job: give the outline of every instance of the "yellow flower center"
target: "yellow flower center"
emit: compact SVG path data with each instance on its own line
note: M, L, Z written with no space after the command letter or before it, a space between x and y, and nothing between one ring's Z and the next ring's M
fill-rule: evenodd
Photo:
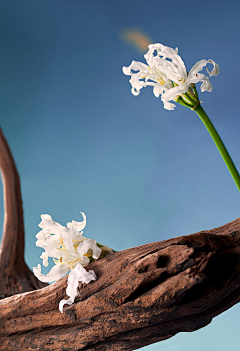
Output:
M73 267L73 265L79 261L81 259L79 258L75 259L71 261L66 262L65 260L68 258L69 253L66 249L65 245L63 243L63 238L61 237L59 238L61 247L57 249L66 252L66 255L63 262L63 258L61 257L58 259L53 258L53 261L57 264L66 264L66 263L70 265L72 271ZM72 240L74 244L73 245L74 250L77 254L77 247L78 247L80 243L79 240L75 239ZM91 260L90 261L94 258L92 258L92 250L88 250L88 252L83 255L87 257Z

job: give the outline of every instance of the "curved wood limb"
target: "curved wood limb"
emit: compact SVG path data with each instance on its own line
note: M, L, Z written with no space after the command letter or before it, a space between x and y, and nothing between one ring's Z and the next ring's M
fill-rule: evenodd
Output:
M26 264L24 258L24 229L22 203L20 186L20 182L16 166L9 147L0 128L0 169L2 174L4 202L4 219L3 234L0 252L0 298L2 298L27 291L39 289L47 285L40 282L38 280L29 269Z

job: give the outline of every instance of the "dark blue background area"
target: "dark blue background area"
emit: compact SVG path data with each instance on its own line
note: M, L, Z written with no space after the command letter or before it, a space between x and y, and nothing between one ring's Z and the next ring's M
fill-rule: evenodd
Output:
M80 210L87 215L87 225L83 235L118 250L145 244L220 226L239 217L239 192L207 131L195 113L179 105L172 111L165 110L160 99L156 99L151 88L143 89L137 98L130 93L129 78L122 73L122 66L128 66L132 60L145 62L143 55L120 39L119 32L124 28L139 27L157 42L178 49L188 71L200 59L212 59L220 65L220 75L210 78L214 91L201 93L198 85L199 96L203 106L222 138L238 169L240 169L239 66L240 46L239 3L235 1L171 1L123 0L119 1L75 0L0 0L0 100L1 110L0 125L9 143L17 165L21 179L26 237L26 261L30 268L40 263L41 250L34 245L41 214L47 213L63 225L72 220L81 221ZM210 325L194 333L182 333L168 340L141 349L172 351L222 351L237 350L239 346L240 309L238 304L213 320ZM4 222L2 201L0 207L0 226Z

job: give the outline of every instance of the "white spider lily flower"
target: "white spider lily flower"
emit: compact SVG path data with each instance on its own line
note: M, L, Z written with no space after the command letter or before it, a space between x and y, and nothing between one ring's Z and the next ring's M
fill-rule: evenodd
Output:
M207 91L212 92L212 85L208 78L214 76L218 75L220 70L219 65L210 59L208 60L204 59L197 62L188 73L184 63L178 53L178 49L173 49L158 43L156 44L151 44L148 46L149 50L144 56L147 64L134 61L133 60L129 67L123 67L123 74L131 76L130 81L132 87L131 91L133 95L139 95L141 88L148 86L153 86L153 92L156 97L160 95L164 104L164 108L168 110L173 110L176 105L169 102L172 100L179 102L188 107L195 108L199 103L198 97L195 88L195 83L202 82L202 84L200 88L202 92ZM209 77L200 72L207 64L212 64L214 69L210 72L206 66ZM177 101L179 97L181 97L180 101Z
M91 280L95 280L98 278L93 270L91 270L87 272L83 267L81 264L77 264L75 268L71 271L68 277L68 285L66 290L66 294L69 296L69 300L61 300L59 303L59 309L63 314L63 306L66 304L71 305L74 301L76 294L77 296L77 291L79 279L79 277L81 277L80 282L88 284Z
M38 226L43 229L36 235L36 246L41 247L46 251L39 257L43 259L43 264L46 268L48 265L48 257L52 257L55 263L55 264L48 274L45 275L41 273L41 266L39 263L37 267L33 267L34 274L41 282L52 282L61 278L70 271L71 271L68 278L68 286L66 292L70 299L60 301L59 306L60 311L63 312L63 304L72 304L77 293L78 282L80 281L87 284L92 280L96 280L97 278L94 271L86 271L85 266L89 264L91 260L98 259L102 251L97 245L96 241L92 239L88 239L82 236L83 232L82 231L86 224L86 217L84 213L82 213L83 221L79 222L74 221L67 223L67 228L54 221L50 215L41 215L42 222Z

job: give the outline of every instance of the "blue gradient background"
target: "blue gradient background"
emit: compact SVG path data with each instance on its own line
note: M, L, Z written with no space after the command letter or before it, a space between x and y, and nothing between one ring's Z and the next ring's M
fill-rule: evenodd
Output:
M180 105L173 111L164 110L160 99L155 98L150 88L142 90L140 96L134 97L130 92L129 77L122 75L122 65L128 66L133 59L144 62L143 55L119 39L119 30L137 25L152 37L154 41L173 47L177 46L188 70L200 59L211 58L220 65L220 75L211 79L214 91L199 94L203 105L227 147L237 167L240 168L239 67L240 46L239 1L165 1L123 0L119 1L75 0L0 0L0 7L0 89L1 111L0 124L13 153L21 179L26 237L25 259L30 268L40 263L41 249L35 247L35 234L39 231L40 214L47 213L63 225L72 220L82 221L80 210L87 214L87 224L84 235L118 250L218 227L239 217L240 196L237 189L213 142L196 114ZM151 351L194 351L239 350L240 307L237 305L213 320L207 327L192 333L181 333L168 340L142 348ZM0 201L0 226L3 222L3 205Z

